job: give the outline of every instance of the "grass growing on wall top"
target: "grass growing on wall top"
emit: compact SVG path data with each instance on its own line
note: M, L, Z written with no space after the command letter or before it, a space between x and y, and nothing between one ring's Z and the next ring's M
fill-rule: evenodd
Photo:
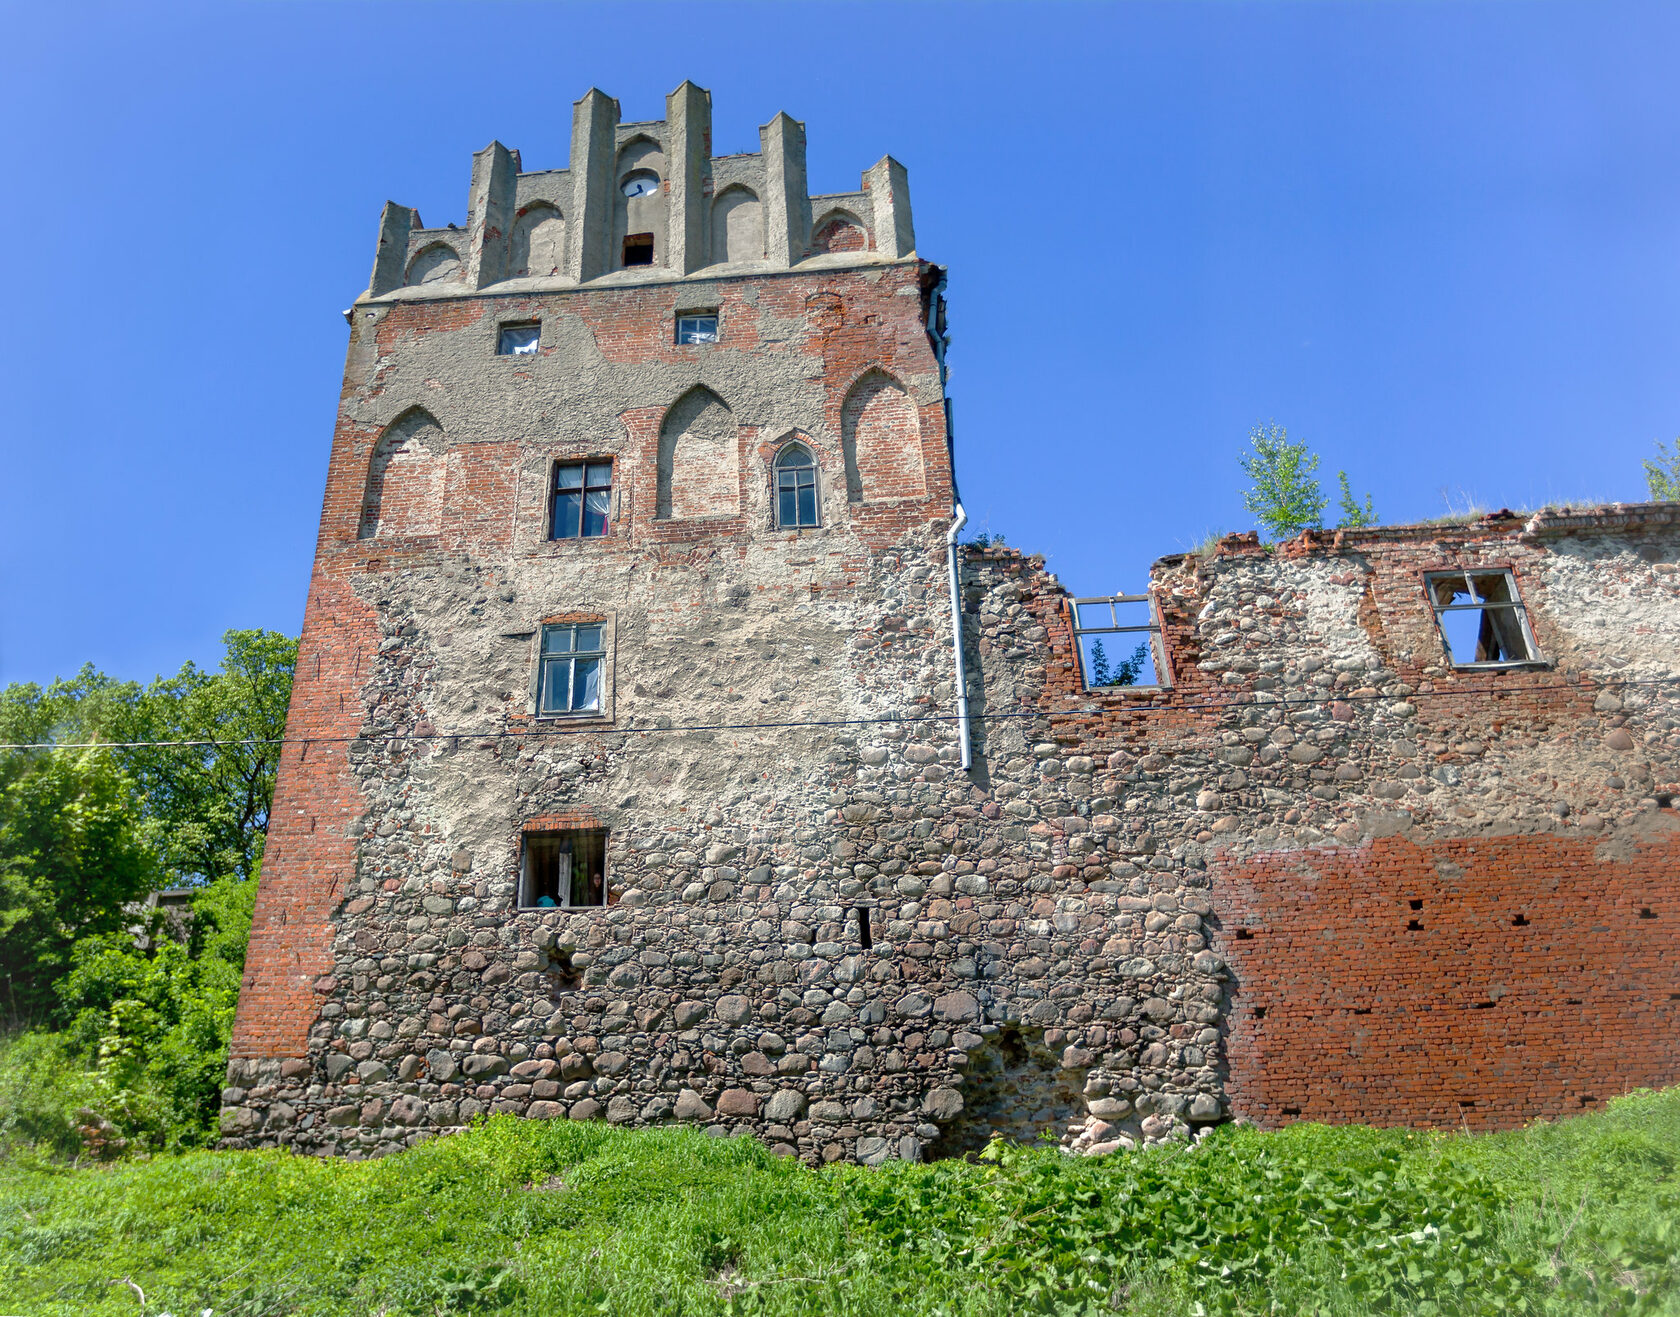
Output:
M274 1153L196 1153L83 1169L16 1160L0 1168L0 1310L22 1314L138 1314L137 1285L148 1315L410 1314L989 1313L1680 1313L1680 1090L1623 1098L1606 1112L1508 1134L1451 1136L1302 1125L1276 1133L1224 1128L1201 1146L1078 1161L1053 1150L1005 1151L989 1162L808 1170L747 1140L714 1140L692 1130L619 1131L599 1124L501 1119L384 1160L350 1163Z

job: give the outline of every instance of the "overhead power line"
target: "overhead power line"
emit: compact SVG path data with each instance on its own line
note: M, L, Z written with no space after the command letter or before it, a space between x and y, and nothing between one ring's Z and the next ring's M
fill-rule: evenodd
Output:
M262 738L0 743L0 750L40 750L214 748L371 743L508 740L572 736L606 736L655 735L707 731L754 731L957 722L959 714L954 713L766 722L612 726L587 725L579 726L543 722L527 727L479 730L374 733L331 736ZM1281 709L1338 704L1358 704L1485 694L1521 694L1544 690L1582 690L1580 683L1556 682L1537 685L1464 687L1413 692L1405 697L1343 693L1305 697L1253 698L1135 705L1118 709L1089 707L971 713L974 721L1070 719L1117 712L1131 717L1235 708ZM1680 677L1595 681L1586 691L1680 684Z

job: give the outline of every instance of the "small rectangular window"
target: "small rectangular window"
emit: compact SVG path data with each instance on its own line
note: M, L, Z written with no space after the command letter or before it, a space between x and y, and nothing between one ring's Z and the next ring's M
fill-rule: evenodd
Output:
M1071 601L1074 642L1085 689L1168 686L1159 624L1150 595L1079 598Z
M714 343L718 342L718 317L716 312L680 313L677 319L676 344L681 345Z
M1541 661L1512 574L1508 569L1470 570L1426 574L1426 588L1449 660L1457 668L1504 667Z
M600 828L524 833L518 901L520 908L587 908L607 905L606 864L607 831Z
M550 539L602 537L608 533L611 497L612 461L556 463L552 490Z
M540 344L540 324L536 323L501 326L498 337L497 355L537 355Z
M623 251L623 263L624 267L641 266L651 266L654 262L654 235L649 233L627 235L624 240Z
M604 627L601 623L547 625L542 628L539 663L537 712L539 716L548 717L600 713L602 706L602 670L605 660Z

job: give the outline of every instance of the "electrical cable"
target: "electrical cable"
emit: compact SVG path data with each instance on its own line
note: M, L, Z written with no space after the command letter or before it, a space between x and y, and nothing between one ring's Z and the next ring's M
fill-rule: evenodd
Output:
M368 734L282 738L147 740L113 742L33 743L0 743L0 750L33 750L215 748L397 742L513 740L562 736L621 736L709 731L746 731L858 726L876 726L958 721L959 713L729 724L683 724L616 727L540 725L532 728ZM975 721L1001 721L1013 719L1066 719L1118 713L1126 717L1235 708L1272 709L1336 704L1368 704L1401 698L1378 694L1363 696L1347 693L1299 698L1251 699L1139 705L1117 710L1098 708L974 712L969 715ZM1583 688L1580 683L1562 682L1506 688L1489 686L1413 692L1404 699L1475 695L1523 694L1547 690L1596 690L1680 684L1680 677L1600 681Z

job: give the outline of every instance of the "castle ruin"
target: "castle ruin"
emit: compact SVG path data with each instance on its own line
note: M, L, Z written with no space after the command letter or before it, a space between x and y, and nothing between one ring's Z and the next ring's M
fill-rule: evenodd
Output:
M1494 1127L1586 1108L1630 1088L1679 1080L1680 505L1632 505L1304 535L1269 550L1245 535L1156 563L1146 596L1076 600L1031 555L962 544L945 376L945 271L917 254L906 169L886 156L848 194L808 195L803 124L777 115L753 155L712 156L709 93L684 83L659 121L627 123L599 90L576 103L568 169L529 172L499 143L474 157L466 225L426 229L412 209L386 205L370 285L356 302L297 673L221 1116L226 1146L375 1155L494 1112L750 1134L808 1162L953 1156L1000 1134L1108 1151L1233 1118Z

